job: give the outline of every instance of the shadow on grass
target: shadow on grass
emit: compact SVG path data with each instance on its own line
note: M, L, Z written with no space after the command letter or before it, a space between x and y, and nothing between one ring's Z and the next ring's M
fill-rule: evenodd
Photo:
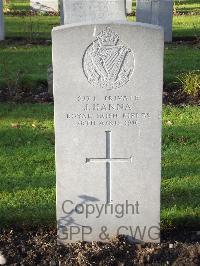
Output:
M171 224L174 227L189 227L199 229L200 225L200 197L199 199L200 191L200 186L198 180L187 180L179 184L163 184L162 188L161 213L162 223L163 227L170 227Z
M12 176L6 177L6 180L2 180L5 178L0 177L0 181L2 184L2 186L0 188L0 194L1 192L6 193L15 193L15 192L27 189L52 188L54 188L55 187L56 179L55 175L43 176L43 175L38 177L36 176L29 176L31 177L25 176L20 176L22 177L17 176L16 178L16 176L10 177Z
M13 44L22 41L26 44L30 44L29 43L38 45L39 44L47 45L51 45L51 36L45 32L33 33L32 35L27 33L28 34L24 34L20 32L16 32L14 33L10 33L2 43L7 41L7 42Z
M55 168L54 145L54 139L53 128L48 128L46 123L38 123L38 128L32 128L33 121L19 123L20 128L13 128L11 127L0 129L0 162L1 166L0 173L0 193L16 193L19 191L28 189L33 190L43 188L55 188ZM17 114L13 120L18 119Z
M162 167L162 175L164 179L182 178L190 176L191 177L198 175L200 171L199 170L200 167L198 163L194 164L190 163L192 164L183 165L179 165L165 166Z
M162 174L163 178L162 183L162 210L161 214L163 227L191 227L198 228L200 225L200 180L199 176L200 162L200 157L199 126L196 121L196 117L192 113L188 113L185 121L182 121L183 125L164 128L163 133L163 147Z
M1 219L0 220L0 227L18 226L25 225L32 225L30 226L39 225L54 225L56 222L56 204L54 199L51 200L51 202L47 202L44 198L43 202L39 201L32 203L29 201L27 205L23 204L23 202L20 202L20 205L15 207L16 206L9 206L9 202L6 206L0 206Z
M198 186L198 184L197 180L193 179L194 180L184 180L181 182L179 182L171 184L163 184L162 191L162 197L163 207L170 207L175 206L178 208L182 208L186 210L188 208L193 207L191 208L196 208L200 206L200 197L199 199L200 191L200 186Z

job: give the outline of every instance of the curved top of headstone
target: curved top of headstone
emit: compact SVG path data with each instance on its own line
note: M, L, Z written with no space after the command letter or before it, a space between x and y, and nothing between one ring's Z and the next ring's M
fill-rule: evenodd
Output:
M125 11L125 1L123 0L63 0L64 22L64 24L78 23L93 22L99 22L107 20L112 21L126 20Z

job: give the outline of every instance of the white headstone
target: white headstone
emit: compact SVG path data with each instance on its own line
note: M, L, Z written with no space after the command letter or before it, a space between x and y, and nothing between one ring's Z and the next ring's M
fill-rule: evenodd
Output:
M0 42L2 39L3 41L5 37L4 28L4 23L3 8L3 3L4 2L0 1Z
M132 12L132 0L126 0L126 12L127 14L131 14Z
M55 126L56 150L57 204L58 239L62 243L73 242L78 240L95 241L107 241L114 235L123 234L145 242L159 242L160 205L161 159L161 122L163 74L163 33L160 27L137 23L119 22L105 23L67 25L54 28L52 33L53 49Z
M171 0L137 0L136 5L136 21L139 22L147 23L162 26L164 29L164 38L165 42L171 42L172 40L172 28L173 8L173 1Z
M33 10L41 12L58 12L58 0L30 0L30 3Z
M126 18L125 13L125 9L124 0L62 0L64 19L63 18L64 24L78 23L91 22L98 22L107 20L111 21L116 20L125 20Z

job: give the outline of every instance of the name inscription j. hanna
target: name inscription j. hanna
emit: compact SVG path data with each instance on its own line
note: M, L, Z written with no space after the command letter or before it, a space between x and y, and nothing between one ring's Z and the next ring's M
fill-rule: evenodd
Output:
M102 31L92 43L92 44L88 46L84 54L83 59L83 67L84 73L89 83L95 86L108 90L119 88L126 84L130 79L133 73L134 69L134 56L132 50L124 45L120 40L119 36L108 27Z

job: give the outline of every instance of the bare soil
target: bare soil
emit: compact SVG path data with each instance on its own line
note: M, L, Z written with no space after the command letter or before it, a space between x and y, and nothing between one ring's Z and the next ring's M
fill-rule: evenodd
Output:
M77 242L73 244L68 244L67 246L57 245L56 238L56 227L51 227L29 228L25 226L22 228L18 228L0 229L0 251L2 255L7 261L7 265L49 265L53 266L60 265L79 266L98 265L107 266L144 265L200 265L200 232L184 231L174 231L162 233L162 239L161 244L147 244L143 245L131 243L127 240L125 236L118 236L108 243L92 242L93 243L81 242Z

